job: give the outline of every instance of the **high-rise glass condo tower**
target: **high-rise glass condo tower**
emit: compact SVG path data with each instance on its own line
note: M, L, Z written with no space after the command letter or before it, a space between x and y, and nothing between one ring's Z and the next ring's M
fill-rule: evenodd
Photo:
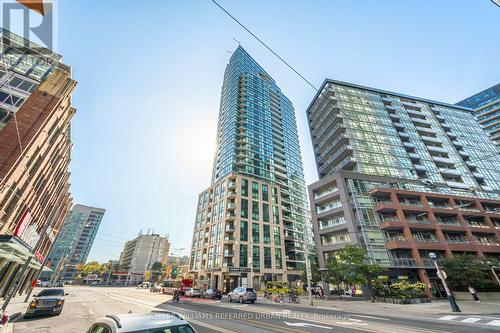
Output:
M270 76L242 47L238 47L232 55L225 71L221 97L217 136L217 148L213 166L212 185L199 196L190 263L190 269L202 284L228 290L239 284L260 288L267 281L274 279L293 281L300 279L304 261L304 228L309 225L306 194L298 136L293 105Z
M105 209L76 204L69 213L63 226L64 231L57 239L55 245L49 256L59 267L61 271L59 276L59 271L55 272L61 280L71 281L76 278L78 271L78 266L85 264L91 249L101 222L105 213ZM54 269L59 269L53 265Z
M356 244L366 249L372 262L385 266L389 280L397 280L402 276L433 285L438 292L443 290L429 256L432 251L442 258L449 258L464 252L494 261L500 260L500 157L496 146L474 117L473 111L469 108L327 79L307 110L309 123L320 180L309 186L313 224L320 268L324 268L328 258L348 244Z
M497 145L500 145L500 84L497 84L466 99L456 104L474 109L474 113L479 122L489 133L493 141L495 141Z

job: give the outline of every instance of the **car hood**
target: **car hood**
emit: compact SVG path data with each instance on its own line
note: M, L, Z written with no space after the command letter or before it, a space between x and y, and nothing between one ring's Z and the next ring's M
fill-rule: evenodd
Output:
M53 301L64 300L64 297L62 296L43 296L39 297L35 297L36 300L49 300Z

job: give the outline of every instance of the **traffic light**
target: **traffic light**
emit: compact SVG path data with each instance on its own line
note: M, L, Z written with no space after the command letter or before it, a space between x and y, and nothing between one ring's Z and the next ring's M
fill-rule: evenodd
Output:
M174 280L177 276L177 267L173 267L172 270L171 275Z

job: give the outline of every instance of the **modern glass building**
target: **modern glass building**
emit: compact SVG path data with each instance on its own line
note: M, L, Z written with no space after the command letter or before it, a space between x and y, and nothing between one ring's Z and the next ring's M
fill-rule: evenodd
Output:
M348 244L356 244L366 248L372 261L386 267L389 278L396 280L402 276L432 284L439 290L436 273L429 259L429 252L434 252L440 257L450 257L459 253L469 253L495 261L500 260L500 159L497 148L486 132L477 122L471 109L463 107L333 80L326 80L308 108L307 113L320 180L309 186L313 224L320 268L324 268L328 258Z
M78 266L85 264L91 249L105 211L105 209L76 204L69 213L64 224L60 234L57 239L49 256L52 263L53 271L57 279L68 281L74 281L78 273Z
M212 186L200 194L194 231L190 265L191 270L202 284L215 286L227 290L239 284L251 285L258 289L265 281L275 279L292 281L299 279L304 263L304 228L309 225L309 216L298 136L293 105L280 89L272 78L242 47L238 47L233 54L225 70L221 96L217 136L217 148L213 167Z
M498 146L500 143L500 84L497 84L466 99L456 104L474 109L475 115L479 122L489 133Z

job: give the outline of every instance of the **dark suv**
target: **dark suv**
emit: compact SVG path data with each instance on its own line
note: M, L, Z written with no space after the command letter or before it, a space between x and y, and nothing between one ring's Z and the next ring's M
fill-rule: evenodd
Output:
M202 295L203 298L215 299L219 299L219 301L222 297L222 293L220 290L216 289L209 289L205 291L204 291Z
M30 303L24 316L25 318L37 315L50 314L54 314L59 315L62 311L67 293L64 293L64 290L59 288L52 288L48 289L44 289L38 293Z

